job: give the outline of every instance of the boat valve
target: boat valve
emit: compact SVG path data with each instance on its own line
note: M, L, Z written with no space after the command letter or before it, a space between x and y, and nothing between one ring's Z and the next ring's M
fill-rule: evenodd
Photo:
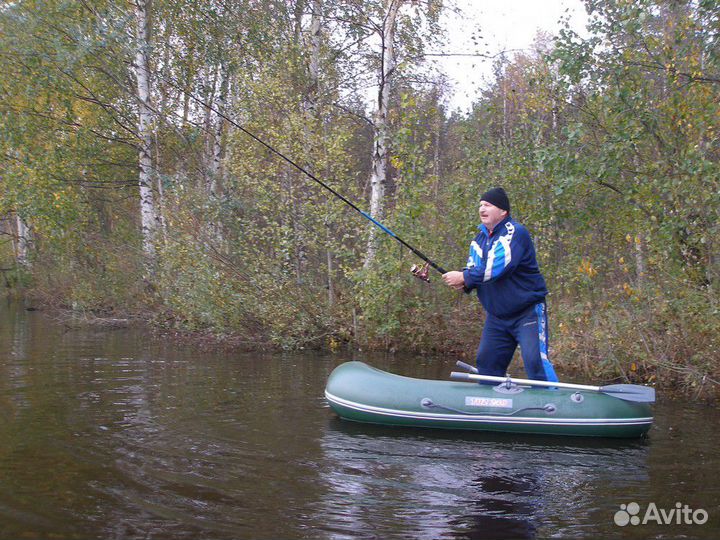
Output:
M429 264L425 263L424 265L420 265L414 264L411 268L411 273L416 277L426 282L430 283L429 270Z

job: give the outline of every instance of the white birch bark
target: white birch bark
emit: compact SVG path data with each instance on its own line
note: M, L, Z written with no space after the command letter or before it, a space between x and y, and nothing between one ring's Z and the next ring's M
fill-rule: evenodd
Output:
M213 127L213 139L212 154L209 169L209 180L208 193L211 198L217 197L221 185L222 173L223 141L225 126L225 120L222 115L225 115L229 84L229 73L227 64L224 60L220 66L220 86L218 94L215 100L215 108L218 112L215 116L215 123Z
M202 187L208 193L211 181L209 177L212 160L214 123L213 115L211 107L204 107L204 118L203 122L205 137L203 155L203 166ZM204 103L215 103L215 98L219 68L216 63L211 67L207 65L204 71L205 91L203 98Z
M152 125L151 88L149 58L150 38L150 17L152 0L135 0L136 32L136 52L134 66L134 70L137 82L137 95L139 106L138 132L140 137L139 168L140 208L143 249L146 259L146 264L152 266L155 260L155 239L157 228L157 219L153 191Z
M392 78L397 66L394 44L394 38L397 15L403 0L386 0L386 7L387 11L383 23L381 39L382 43L382 60L377 102L377 107L373 115L373 124L374 134L371 179L370 215L378 221L382 219L384 213L388 158L388 113ZM375 259L377 248L377 227L371 226L369 235L365 267L370 266Z
M29 255L30 247L32 242L31 235L31 231L24 219L20 215L16 215L16 219L17 239L15 244L16 254L16 261L18 265L29 269L31 265Z
M311 51L310 51L309 74L309 87L307 95L306 110L312 115L316 114L317 102L317 97L319 86L320 55L321 43L321 22L322 0L313 0L312 9L311 22L309 30Z

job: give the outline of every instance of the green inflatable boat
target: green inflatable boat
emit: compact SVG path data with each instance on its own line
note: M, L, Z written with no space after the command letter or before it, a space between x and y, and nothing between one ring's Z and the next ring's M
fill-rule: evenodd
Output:
M450 376L462 382L416 379L388 373L359 362L347 362L334 369L327 382L325 396L331 408L343 419L360 422L390 425L535 434L604 437L639 437L648 433L653 421L650 404L654 401L654 389L637 385L613 385L601 387L483 376L472 373L453 372ZM459 363L470 371L475 368ZM492 384L477 384L481 380Z

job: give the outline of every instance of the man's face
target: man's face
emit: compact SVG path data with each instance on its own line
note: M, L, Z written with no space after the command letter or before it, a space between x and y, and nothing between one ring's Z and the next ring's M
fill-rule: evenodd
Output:
M507 211L501 209L486 201L480 201L479 212L482 224L486 226L490 231L501 221L507 216Z

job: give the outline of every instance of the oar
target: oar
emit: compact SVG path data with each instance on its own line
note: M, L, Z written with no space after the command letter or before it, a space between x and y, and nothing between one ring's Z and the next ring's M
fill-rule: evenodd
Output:
M477 368L471 365L461 361L456 361L456 365L461 368L464 369L470 373L476 374L480 374Z
M559 388L564 388L597 392L607 394L627 401L651 403L655 402L655 389L647 386L627 384L618 384L602 386L594 386L566 383L491 376L459 372L452 372L450 376L453 379L467 381L484 381L502 383L507 381L520 385L524 385Z

